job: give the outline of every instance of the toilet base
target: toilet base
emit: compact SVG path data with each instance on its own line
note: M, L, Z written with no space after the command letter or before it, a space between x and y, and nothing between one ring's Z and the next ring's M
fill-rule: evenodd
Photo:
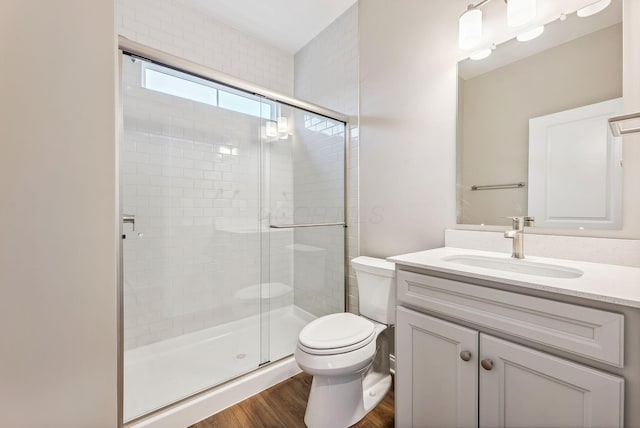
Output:
M392 383L391 375L373 372L369 372L363 379L364 373L359 373L349 376L314 376L307 405L304 421L308 428L335 428L348 427L358 422L368 413L383 399L390 388Z

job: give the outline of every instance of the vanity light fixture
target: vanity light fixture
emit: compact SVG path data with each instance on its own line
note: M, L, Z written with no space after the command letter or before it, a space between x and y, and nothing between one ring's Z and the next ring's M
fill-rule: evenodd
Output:
M534 39L540 36L544 31L544 25L542 25L526 31L518 35L516 38L518 41L523 42L529 41Z
M588 17L593 15L603 10L611 4L611 0L598 0L578 10L577 11L577 17Z
M470 4L465 12L459 17L459 47L466 50L474 48L480 43L482 36L482 11L478 8L480 7Z
M475 48L482 40L482 12L480 8L492 0L483 0L475 4L469 4L466 11L459 17L459 46L461 49L468 50ZM537 0L505 0L507 7L507 25L511 27L518 27L529 23L537 16Z
M278 136L277 125L277 123L273 121L266 121L265 124L265 132L266 136L270 138L274 138Z
M288 125L288 121L286 117L278 117L277 122L277 131L279 139L287 139L289 130Z
M277 122L277 132L279 133L288 132L288 121L286 117L278 117Z

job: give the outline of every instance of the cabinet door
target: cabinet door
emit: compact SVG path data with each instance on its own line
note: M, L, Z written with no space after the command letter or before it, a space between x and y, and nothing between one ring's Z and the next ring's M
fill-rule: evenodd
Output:
M399 307L397 312L396 333L396 428L412 427L477 427L478 355L478 332L410 310Z
M624 379L575 363L480 333L481 364L480 373L480 427L623 427L623 403Z

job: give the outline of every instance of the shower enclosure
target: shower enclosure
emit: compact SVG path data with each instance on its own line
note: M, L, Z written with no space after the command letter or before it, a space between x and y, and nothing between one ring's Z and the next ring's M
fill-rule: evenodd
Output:
M120 185L123 240L122 290L123 409L126 422L293 354L300 328L316 317L345 310L345 166L347 127L343 117L289 98L258 91L241 83L215 79L215 73L173 58L168 65L142 58L142 53L124 53L121 60L122 118Z

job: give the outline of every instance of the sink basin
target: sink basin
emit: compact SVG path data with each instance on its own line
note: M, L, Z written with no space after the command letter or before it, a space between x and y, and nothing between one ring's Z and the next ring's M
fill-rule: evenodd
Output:
M563 278L568 279L581 277L584 272L578 269L550 264L544 263L534 262L512 258L503 258L474 255L454 255L441 258L444 261L464 265L509 272L555 278Z

